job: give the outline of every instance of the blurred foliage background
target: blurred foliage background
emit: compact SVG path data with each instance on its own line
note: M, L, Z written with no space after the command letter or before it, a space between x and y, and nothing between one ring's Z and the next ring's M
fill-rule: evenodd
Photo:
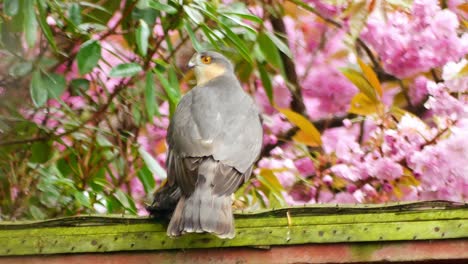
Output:
M412 103L415 75L404 76L389 69L381 59L382 54L370 38L363 36L369 15L378 11L383 14L398 12L416 16L409 1L328 1L272 0L233 1L171 0L108 1L3 0L0 7L0 219L39 219L87 213L116 213L145 214L144 207L154 191L165 179L165 135L170 116L182 95L196 83L185 65L194 52L206 49L217 50L227 55L235 63L237 73L246 90L254 96L264 114L265 132L264 149L254 176L236 193L239 206L254 208L284 206L288 204L325 202L381 202L419 198L413 193L439 192L421 184L421 172L405 156L397 158L386 154L382 137L375 137L375 128L395 130L403 116L422 117L428 114L424 104L430 96L426 92L420 101ZM361 177L342 170L345 163L350 171L359 167L339 154L338 144L350 138L325 136L334 128L341 128L359 147L344 144L352 149L361 148L360 162L390 159L397 175L381 176L388 167ZM432 127L432 132L413 150L418 151L449 137L448 126L433 125L433 121L424 121ZM428 81L443 82L442 69L447 60L416 71ZM453 8L462 23L454 28L457 39L466 29L466 6ZM466 192L462 190L458 197L424 196L419 197L464 199ZM466 104L464 93L452 94L454 99ZM451 61L457 61L467 54L460 51ZM466 65L459 77L466 77ZM431 3L441 9L444 5ZM461 184L468 187L464 177Z

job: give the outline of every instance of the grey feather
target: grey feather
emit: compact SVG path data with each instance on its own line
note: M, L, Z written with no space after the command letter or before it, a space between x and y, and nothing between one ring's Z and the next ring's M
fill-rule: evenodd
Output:
M223 74L188 92L180 101L173 116L168 130L167 141L169 148L167 160L168 183L179 187L181 191L181 197L170 222L167 233L172 236L177 236L187 232L210 232L224 238L230 238L234 236L234 227L231 196L250 176L253 165L260 153L263 133L258 110L250 96L243 91L234 73L230 62L220 54L211 52L215 61L227 66L227 71Z

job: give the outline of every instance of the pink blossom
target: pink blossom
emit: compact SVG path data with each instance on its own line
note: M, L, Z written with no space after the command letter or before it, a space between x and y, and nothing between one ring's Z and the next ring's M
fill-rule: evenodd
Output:
M427 89L427 84L428 80L426 77L422 76L418 76L410 86L408 95L409 93L410 100L412 105L417 105L421 103L424 99L427 99L428 92Z
M446 199L460 201L465 200L468 194L468 176L466 173L468 170L468 142L466 138L468 130L464 129L460 129L450 135L447 139L439 141L434 145L428 145L420 152L416 153L408 159L408 164L420 178L421 182L421 188L420 192L424 195L433 194L436 199Z
M401 165L389 158L384 157L384 158L379 159L375 160L372 164L372 166L369 166L370 170L370 172L374 177L390 181L398 178L402 176L403 174L403 169Z
M338 164L333 166L329 169L337 176L352 181L356 181L362 178L358 169L352 166L350 166L346 164Z
M293 169L295 168L292 160L285 158L279 159L270 157L268 158L262 158L258 163L258 167L261 168L271 169L278 170L278 168L281 172L274 173L283 187L288 188L294 185L296 181L296 176ZM261 173L260 172L259 168L254 172L257 174ZM286 169L283 172L282 169Z
M432 0L414 0L412 11L410 16L402 12L396 12L388 14L388 20L378 17L374 14L369 18L368 23L361 36L368 44L376 50L382 60L384 69L388 72L398 77L402 78L411 76L421 72L425 72L435 67L441 66L450 61L458 60L468 52L468 45L458 36L457 31L459 24L458 20L455 14L448 10L439 10L438 1Z
M358 92L357 88L336 69L325 65L323 66L314 67L314 70L309 73L302 83L303 89L303 95L318 100L319 104L312 108L310 105L306 105L308 115L312 118L324 118L330 115L342 115L348 110L352 97Z
M294 161L294 164L297 169L302 176L307 176L311 175L315 173L315 167L311 159L307 157L299 159L298 159Z
M331 202L342 204L353 204L359 201L357 201L357 200L352 193L344 192L339 192L341 193L337 193Z
M359 126L354 126L350 129L340 127L336 128L328 129L322 134L322 139L324 151L329 154L334 153L343 161L351 161L355 159L355 156L359 156L364 155L359 144L356 140L359 132Z
M466 20L468 19L468 12L464 11L460 8L458 7L462 5L462 4L466 4L466 0L449 0L445 2L447 2L447 5L450 10Z
M451 95L449 89L442 83L427 82L429 83L427 85L430 96L426 103L425 102L425 107L433 111L434 114L442 117L446 117L453 120L460 118L468 117L468 98L465 98L465 100L459 100Z
M346 6L345 5L345 1L339 3L335 1L312 0L311 0L307 0L306 3L311 3L317 10L320 14L326 17L331 17L336 15L342 12Z
M443 68L442 78L445 80L445 84L450 91L456 93L461 93L468 92L468 76L459 76L460 71L468 64L468 61L465 59L463 59L458 62L450 62L446 64ZM465 41L468 42L468 37Z

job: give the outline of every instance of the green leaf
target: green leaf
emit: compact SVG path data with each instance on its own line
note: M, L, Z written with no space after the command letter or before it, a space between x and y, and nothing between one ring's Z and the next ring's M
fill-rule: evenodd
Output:
M223 29L223 33L232 43L237 48L241 55L249 64L253 64L253 61L250 55L249 49L246 46L243 40L236 35L229 27L223 24L220 24L221 28Z
M47 100L47 96L48 94L47 89L43 84L43 80L40 72L38 71L34 71L36 72L33 72L30 88L31 97L36 107L39 107L43 105Z
M40 142L35 142L31 147L31 157L30 161L34 163L44 163L50 159L52 152L51 144L49 142L45 141L38 141Z
M39 13L37 17L41 28L43 33L47 40L50 45L55 52L58 52L58 50L54 37L50 28L50 27L46 21L46 17L47 15L41 4L36 5L38 6Z
M144 95L147 117L148 117L148 121L151 121L153 116L156 114L159 116L160 115L155 95L156 87L154 81L153 73L150 70L146 75L146 79Z
M90 81L86 79L80 78L76 79L73 79L71 82L71 86L72 94L75 95L80 95L84 92L88 90L90 85Z
M200 24L201 28L204 33L204 34L208 39L210 43L214 47L219 50L220 49L219 42L223 42L216 34L216 33L205 24Z
M273 90L272 83L270 77L267 72L263 64L259 63L258 62L257 66L263 86L263 87L271 105L273 105Z
M152 173L148 168L147 166L143 166L138 172L137 174L140 181L142 183L146 193L148 194L152 192L155 186L155 180Z
M140 155L145 162L146 165L151 172L157 177L161 180L165 180L167 178L167 174L166 172L158 162L142 147L140 147L139 150Z
M181 96L180 94L179 87L177 86L175 87L171 85L169 81L160 71L156 70L155 72L165 91L169 98L170 103L175 106L177 105L179 101Z
M79 4L75 3L71 3L71 4L68 11L69 18L75 25L79 25L82 23L81 8Z
M197 25L203 23L204 19L204 18L200 11L193 8L189 5L184 5L183 8L188 17Z
M78 25L77 29L81 31L82 34L88 34L91 32L101 32L107 30L107 28L105 25L98 23L83 23L79 25Z
M30 73L33 67L32 63L29 61L23 61L21 62L15 63L9 70L9 74L13 76L14 77L22 77Z
M258 24L262 24L263 22L263 20L257 16L253 15L240 13L234 12L223 12L223 14L228 15L232 15L240 17L240 18L248 20Z
M43 84L48 90L48 98L57 98L61 96L65 90L66 88L66 81L64 76L62 75L57 74L53 73L50 73L43 78Z
M35 0L24 0L22 9L23 15L23 30L25 33L26 41L29 47L33 47L35 44L37 37L37 25L36 16L34 8L34 4Z
M130 77L135 75L142 71L142 67L139 64L135 63L123 63L116 66L111 69L108 75L111 77Z
M168 14L173 14L177 13L178 10L174 7L170 5L159 2L161 1L155 0L151 0L148 2L148 6L154 9L165 12Z
M139 53L143 56L146 56L148 47L148 39L150 35L150 31L148 26L147 24L144 20L140 19L139 22L140 23L137 29L136 30L136 41Z
M34 205L30 205L29 208L29 210L33 219L39 220L47 218L46 217L46 215L41 209Z
M92 208L91 203L89 199L84 193L80 191L75 191L73 195L77 202L81 205L91 209Z
M80 1L82 2L79 2L80 5L86 7L90 7L90 8L99 10L109 15L112 15L112 12L108 9L98 4L96 4L88 2ZM106 7L108 7L107 4Z
M243 22L240 18L230 15L223 13L222 16L232 21L233 21L233 23L243 27L249 31L253 34L256 35L257 31L255 28L248 24Z
M184 21L184 28L186 29L187 33L188 34L193 46L196 51L200 51L202 50L202 46L201 45L198 41L195 35L195 33L190 26L190 24L186 21Z
M3 4L3 6L4 10L7 15L12 17L16 15L18 13L19 7L19 0L5 0Z
M257 40L259 44L260 49L266 60L268 62L275 67L280 70L281 74L285 76L284 66L279 52L273 41L263 32L261 32L258 36Z
M145 9L149 7L148 4L150 0L138 0L136 7L139 9Z
M339 70L343 73L341 74L345 75L362 93L363 93L371 100L375 102L379 101L377 98L375 89L374 89L364 76L359 72L353 69L349 68L343 68Z
M123 192L119 189L117 189L114 194L114 196L121 205L127 210L133 214L136 214L136 207L132 199L129 198L128 195Z
M80 49L77 55L77 62L79 71L81 75L83 75L89 72L96 66L98 62L101 57L101 47L98 41L96 40L89 40L87 41L81 45Z
M292 54L287 44L276 36L274 33L270 32L266 32L266 34L270 39L276 46L279 50L290 58L294 58L292 56Z
M101 192L108 186L108 182L106 178L106 170L105 168L101 168L90 178L88 182L90 186L94 192Z

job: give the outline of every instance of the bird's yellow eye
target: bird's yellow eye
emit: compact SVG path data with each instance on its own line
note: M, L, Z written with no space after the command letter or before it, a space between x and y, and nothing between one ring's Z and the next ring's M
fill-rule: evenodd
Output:
M201 55L201 59L202 63L206 64L210 64L212 60L213 59L209 56L204 56L206 55L202 56Z

